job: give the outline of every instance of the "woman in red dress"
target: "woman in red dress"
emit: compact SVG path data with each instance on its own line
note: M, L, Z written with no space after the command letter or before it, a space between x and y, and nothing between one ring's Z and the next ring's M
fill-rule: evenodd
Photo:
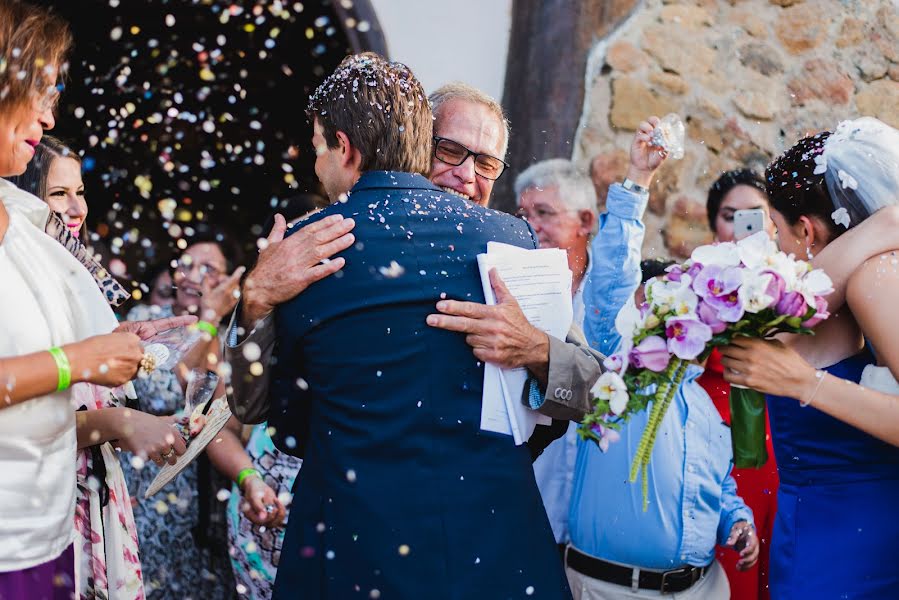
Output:
M733 475L737 485L737 491L753 512L757 531L760 538L760 554L758 567L747 571L737 571L736 564L739 554L718 547L717 558L727 573L733 600L766 600L770 598L768 587L769 550L773 523L777 505L777 490L779 481L770 433L770 426L766 421L766 440L768 459L764 466L759 469L733 469ZM743 169L723 173L710 188L707 203L708 220L718 242L734 241L734 214L737 210L750 209L763 209L767 216L769 209L763 178L751 170ZM720 353L716 349L708 359L704 374L697 380L710 396L725 422L730 426L729 385L723 378L723 370ZM774 236L773 224L768 217L767 221L769 233Z

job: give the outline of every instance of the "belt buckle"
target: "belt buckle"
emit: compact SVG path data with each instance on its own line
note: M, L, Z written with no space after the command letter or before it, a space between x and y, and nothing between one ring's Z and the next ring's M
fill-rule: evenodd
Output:
M663 572L661 578L660 594L665 595L669 593L675 593L666 591L667 579L668 575L686 575L691 567L684 567L680 569ZM690 584L695 583L695 581Z

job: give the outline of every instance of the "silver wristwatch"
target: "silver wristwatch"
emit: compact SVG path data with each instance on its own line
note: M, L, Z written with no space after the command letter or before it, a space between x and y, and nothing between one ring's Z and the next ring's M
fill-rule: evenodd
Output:
M639 185L627 178L625 178L621 184L623 188L627 190L638 194L645 195L649 195L649 189Z

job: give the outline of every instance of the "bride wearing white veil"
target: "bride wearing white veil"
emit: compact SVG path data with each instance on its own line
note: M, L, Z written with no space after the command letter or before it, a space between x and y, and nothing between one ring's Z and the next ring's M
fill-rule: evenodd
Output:
M893 598L899 578L891 552L899 535L899 521L892 515L899 492L899 322L895 305L899 296L899 131L871 117L842 122L833 134L824 133L801 140L766 168L766 186L781 248L822 266L834 280L836 292L828 298L833 315L815 328L815 336L798 336L780 341L740 339L722 350L725 379L769 394L768 407L781 484L772 543L770 582L773 598L849 597L854 598Z

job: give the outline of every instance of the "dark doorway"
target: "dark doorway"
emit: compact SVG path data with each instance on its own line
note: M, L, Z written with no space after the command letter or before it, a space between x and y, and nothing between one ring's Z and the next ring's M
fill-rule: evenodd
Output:
M216 0L37 0L53 7L72 24L75 45L54 133L84 153L86 195L89 205L88 224L97 246L123 258L132 279L139 279L146 268L169 260L204 223L222 226L248 249L254 245L260 224L280 200L298 192L317 191L310 130L303 113L308 95L345 55L366 43L383 52L383 39L367 0L354 12L345 0L313 0L301 2L266 0L221 2Z

